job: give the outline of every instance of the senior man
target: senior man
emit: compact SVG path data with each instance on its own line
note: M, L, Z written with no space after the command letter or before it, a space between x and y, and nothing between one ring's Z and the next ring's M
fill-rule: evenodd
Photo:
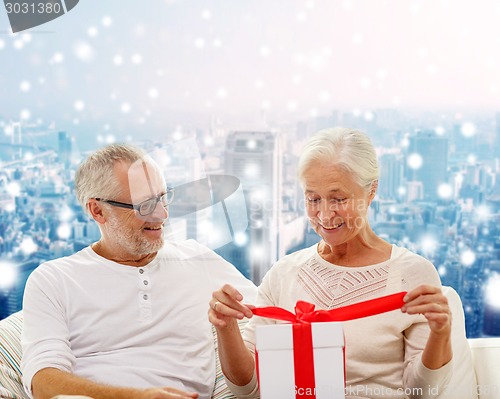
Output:
M44 263L33 272L26 285L23 308L24 315L22 372L26 391L36 399L46 399L59 395L85 395L97 399L131 399L210 398L215 381L215 354L211 327L207 319L207 303L214 289L231 281L253 299L257 288L230 264L207 248L192 240L164 243L163 230L174 191L167 187L157 164L139 148L127 145L109 145L90 155L78 168L75 178L75 190L80 203L99 226L101 239L73 255Z

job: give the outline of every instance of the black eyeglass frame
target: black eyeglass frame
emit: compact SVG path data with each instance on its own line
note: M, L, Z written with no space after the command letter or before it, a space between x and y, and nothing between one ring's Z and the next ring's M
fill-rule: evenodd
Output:
M165 207L171 204L173 200L175 192L173 188L168 188L165 193L156 196L145 200L138 204L133 204L125 203L117 201L100 198L93 198L97 201L104 202L109 204L113 206L128 209L133 209L137 211L141 216L146 216L152 214L156 208L156 205L160 202L162 202L163 197L167 196L168 201L164 204L162 203ZM143 214L140 210L142 205L147 202L154 199L156 200L155 205L149 213Z

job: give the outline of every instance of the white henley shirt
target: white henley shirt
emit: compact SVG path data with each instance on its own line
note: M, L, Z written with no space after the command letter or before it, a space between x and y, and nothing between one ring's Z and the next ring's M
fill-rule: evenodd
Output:
M36 372L47 367L56 368L101 383L117 386L143 388L169 386L200 393L200 398L210 398L215 381L215 356L212 330L207 316L208 304L213 291L228 283L236 287L244 296L246 301L253 303L257 288L232 265L210 250L194 241L181 242L168 242L149 265L138 267L122 265L99 256L89 247L73 255L44 263L33 272L27 282L23 304L24 322L22 338L23 357L21 366L25 388L31 396L31 381Z

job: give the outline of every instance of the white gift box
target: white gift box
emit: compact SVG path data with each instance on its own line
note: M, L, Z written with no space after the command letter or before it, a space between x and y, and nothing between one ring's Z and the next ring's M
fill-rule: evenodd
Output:
M313 342L314 367L315 387L296 387L295 380L292 324L283 324L258 326L256 330L256 350L258 354L259 382L261 399L292 399L300 396L311 397L313 389L317 399L345 399L344 342L342 323L338 322L319 322L311 323Z

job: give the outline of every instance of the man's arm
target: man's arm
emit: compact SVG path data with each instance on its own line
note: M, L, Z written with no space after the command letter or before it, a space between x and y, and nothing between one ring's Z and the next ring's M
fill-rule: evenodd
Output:
M44 368L36 373L32 380L32 390L34 399L49 399L57 395L83 395L91 397L94 399L191 399L199 397L197 393L190 393L173 388L151 388L142 390L140 389L115 387L96 383L91 381L54 368Z

